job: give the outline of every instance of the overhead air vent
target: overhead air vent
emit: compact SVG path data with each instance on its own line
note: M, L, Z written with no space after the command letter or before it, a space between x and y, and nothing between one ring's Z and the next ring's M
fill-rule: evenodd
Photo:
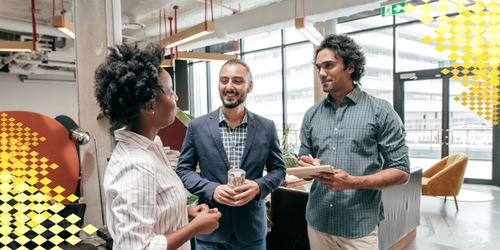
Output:
M145 27L145 25L139 22L137 16L138 15L128 15L128 22L123 25L123 28L126 29L132 29L136 30L141 29Z

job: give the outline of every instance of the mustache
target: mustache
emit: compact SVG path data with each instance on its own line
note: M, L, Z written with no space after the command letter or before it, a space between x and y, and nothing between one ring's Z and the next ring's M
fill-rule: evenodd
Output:
M233 90L229 91L228 90L224 90L222 94L229 94L227 93L232 94L237 94L239 93Z

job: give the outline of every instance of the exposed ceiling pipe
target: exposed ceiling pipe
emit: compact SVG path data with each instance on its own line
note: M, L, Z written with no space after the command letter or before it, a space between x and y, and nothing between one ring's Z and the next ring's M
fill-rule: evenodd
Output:
M4 60L4 58L0 58L1 59L3 60L0 60L0 68L14 60L19 56L25 53L17 52L10 56L5 58Z
M71 71L53 70L40 68L40 67L33 68L33 69L29 71L14 65L9 68L9 73L13 74L28 75L50 75L63 76L74 77L74 73L75 72Z
M35 60L20 60L16 59L15 62L18 63L33 64L42 66L46 66L63 67L72 68L76 68L76 64L62 63L58 63L49 61L47 62Z
M295 0L288 0L233 15L224 17L224 26L228 36L236 39L287 28L294 26L293 14L295 10ZM306 17L313 22L325 21L333 18L344 17L364 11L380 8L380 3L386 0L359 0L339 1L307 0ZM179 46L179 50L183 51L211 45L223 42L223 39L217 38L217 32L214 32L196 40ZM140 37L145 33L149 37L138 44L142 47L157 38L157 34L147 28L143 33L134 33L133 36ZM216 19L215 23L216 31L221 25L221 19Z

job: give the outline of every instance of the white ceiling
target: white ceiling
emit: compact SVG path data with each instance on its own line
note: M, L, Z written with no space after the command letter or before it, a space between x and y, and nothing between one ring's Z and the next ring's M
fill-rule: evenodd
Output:
M295 0L213 0L213 11L215 22L216 32L194 41L186 45L179 46L179 50L186 50L223 42L217 35L217 30L223 25L230 39L236 39L266 32L282 29L293 26L295 6ZM141 42L156 41L159 34L159 10L165 8L166 17L174 17L174 5L179 6L177 14L179 32L194 25L201 23L205 20L205 0L120 0L121 4L122 23L128 23L128 15L136 15L139 22L146 26L138 30L123 29L122 33L125 38L131 39ZM307 18L314 22L325 21L333 18L342 17L380 7L380 3L387 0L305 0L305 10ZM0 39L6 39L11 34L30 35L32 31L31 10L31 0L0 0ZM35 0L35 6L38 34L54 37L63 37L68 38L66 47L58 51L49 53L49 61L58 56L68 62L74 62L74 50L73 41L60 32L51 25L52 11L52 0ZM74 1L86 1L84 0L64 0L64 6L67 11L66 15L69 20L73 19L72 10ZM56 0L56 15L61 13L61 0ZM302 0L297 0L299 17L302 12ZM0 67L5 64L5 59L10 56L0 57ZM211 19L210 12L210 6L208 3L208 19ZM163 22L161 31L164 32Z

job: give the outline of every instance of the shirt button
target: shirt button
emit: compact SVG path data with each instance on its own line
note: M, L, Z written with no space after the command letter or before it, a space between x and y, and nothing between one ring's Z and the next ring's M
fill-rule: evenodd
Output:
M335 132L336 131L339 129L335 128Z
M330 204L330 207L333 207L333 204Z
M233 153L235 151L234 147L233 149Z
M336 150L335 146L334 148L333 146L333 150Z

